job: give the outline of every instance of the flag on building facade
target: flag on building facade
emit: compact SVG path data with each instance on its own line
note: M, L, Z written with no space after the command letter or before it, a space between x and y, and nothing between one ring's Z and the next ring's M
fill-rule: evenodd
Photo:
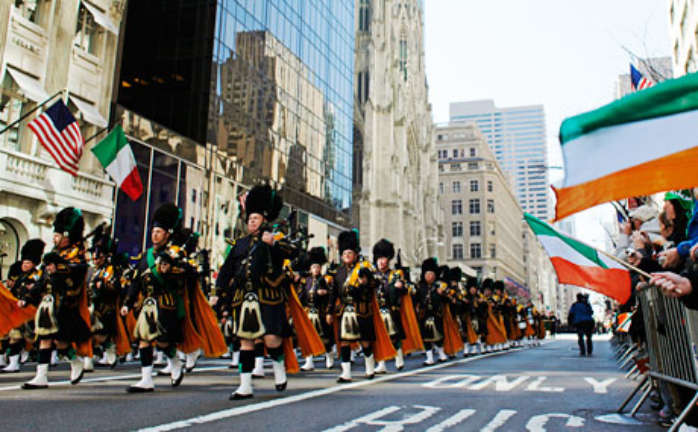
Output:
M572 285L592 290L623 303L627 302L631 293L631 280L629 271L616 262L599 254L597 250L577 240L563 234L541 220L525 212L524 216L526 221L545 249L556 271L559 283Z
M562 186L554 189L557 198L555 221L598 204L631 196L643 196L662 191L690 188L698 185L698 172L695 168L698 163L698 72L675 79L664 81L643 91L630 94L601 108L566 119L562 123L560 130L560 140L566 171Z
M134 202L143 194L143 188L133 152L123 131L120 125L117 125L107 136L95 146L91 150L113 180Z
M635 68L633 64L630 64L630 68L631 88L634 92L648 88L655 84L652 80L646 77L640 72Z
M52 157L60 168L74 176L77 176L78 164L83 152L84 141L77 121L63 101L59 100L47 109L28 124L29 129L34 133L41 144Z

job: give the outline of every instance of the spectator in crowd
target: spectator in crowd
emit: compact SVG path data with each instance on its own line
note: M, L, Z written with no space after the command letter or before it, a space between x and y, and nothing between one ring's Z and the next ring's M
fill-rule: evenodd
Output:
M581 293L577 294L577 301L571 307L568 316L568 324L574 326L577 331L580 356L591 356L593 351L592 336L594 329L594 324L593 311L588 301L588 297ZM586 337L586 346L583 338Z

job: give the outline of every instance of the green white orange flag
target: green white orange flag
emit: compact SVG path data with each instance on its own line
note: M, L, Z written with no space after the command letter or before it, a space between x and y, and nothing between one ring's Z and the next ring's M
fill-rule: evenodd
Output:
M95 146L91 150L114 181L132 201L136 201L143 194L143 188L132 149L131 148L121 126L117 125L107 136Z
M555 221L604 202L670 190L684 189L698 186L698 115L698 72L675 79L665 81L654 86L628 95L603 107L563 120L560 130L560 142L565 163L566 174L562 186L554 189L557 199Z
M622 304L628 301L631 294L631 280L629 271L616 262L602 255L595 249L575 239L561 233L543 221L525 212L524 216L526 221L545 249L555 269L559 282L589 289L616 300Z

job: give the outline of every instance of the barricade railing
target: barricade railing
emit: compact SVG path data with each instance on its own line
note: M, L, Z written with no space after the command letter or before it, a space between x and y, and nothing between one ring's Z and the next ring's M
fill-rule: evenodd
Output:
M646 340L643 347L647 353L649 367L642 380L626 399L618 410L620 414L641 389L642 395L631 411L631 415L635 415L654 389L658 389L658 381L682 387L693 391L694 395L681 412L672 426L669 432L677 431L698 401L697 365L695 360L696 344L698 340L698 312L686 308L680 300L664 296L656 287L649 287L637 293L642 313ZM619 361L621 368L628 364L639 349L636 345L619 341L618 346L621 353Z

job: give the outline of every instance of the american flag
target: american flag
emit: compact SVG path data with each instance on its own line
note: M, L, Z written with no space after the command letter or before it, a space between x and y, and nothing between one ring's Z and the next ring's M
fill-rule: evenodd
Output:
M28 126L35 134L43 147L49 152L60 168L74 176L77 176L78 164L83 152L84 140L76 120L62 100L59 100L29 123Z
M633 64L630 64L631 87L633 91L637 91L645 89L651 87L655 83L650 79L645 77L635 68Z

